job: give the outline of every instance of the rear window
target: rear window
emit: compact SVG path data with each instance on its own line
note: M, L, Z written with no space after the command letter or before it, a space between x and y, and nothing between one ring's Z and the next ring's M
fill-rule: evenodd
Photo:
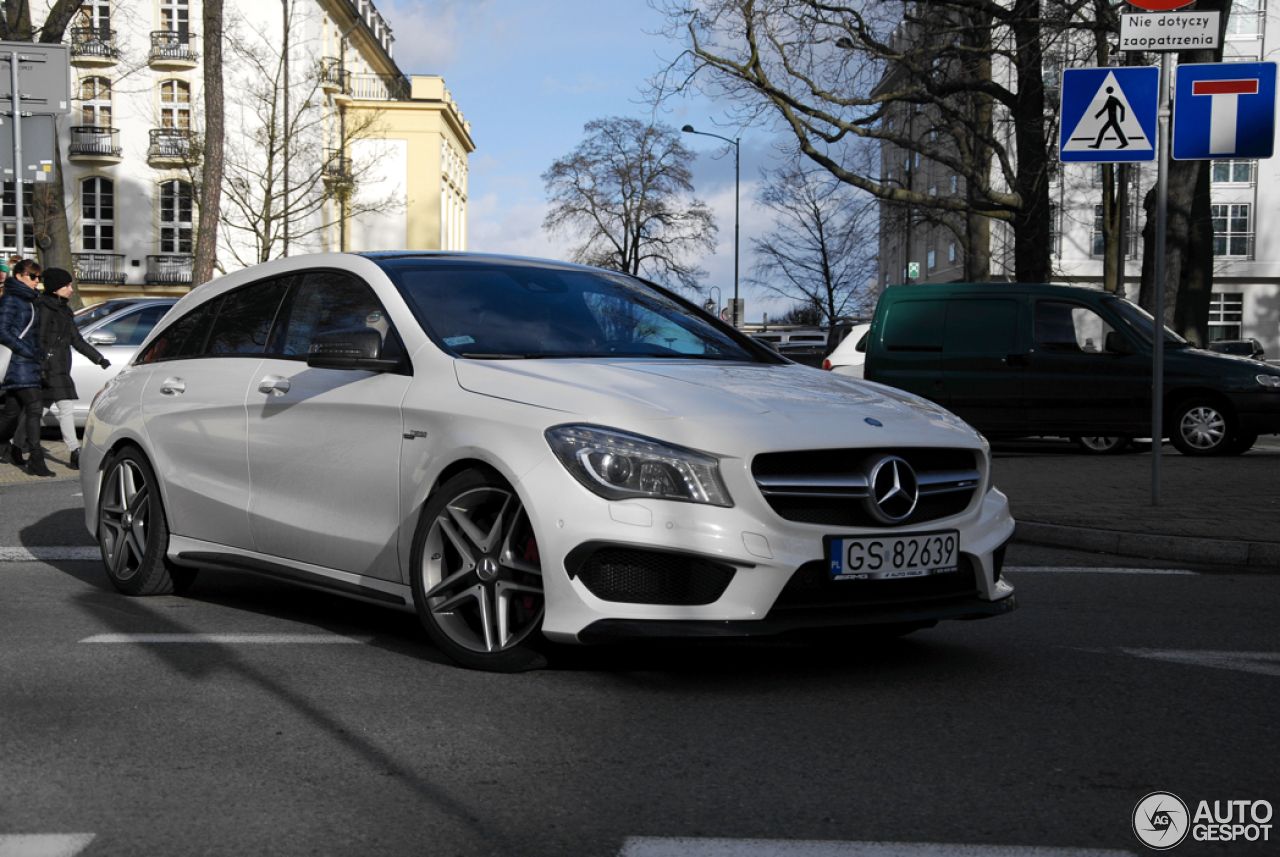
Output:
M906 301L895 302L889 307L884 324L883 342L886 350L909 352L942 352L947 302L942 300Z

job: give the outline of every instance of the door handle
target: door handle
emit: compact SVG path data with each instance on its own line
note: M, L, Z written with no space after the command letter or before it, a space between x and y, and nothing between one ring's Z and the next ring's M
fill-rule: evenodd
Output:
M258 386L258 391L262 393L270 394L274 396L282 396L289 391L291 385L289 380L281 376L272 375L268 375L261 380Z
M175 395L185 392L185 380L175 377L168 377L161 383L160 390L161 394L168 395Z

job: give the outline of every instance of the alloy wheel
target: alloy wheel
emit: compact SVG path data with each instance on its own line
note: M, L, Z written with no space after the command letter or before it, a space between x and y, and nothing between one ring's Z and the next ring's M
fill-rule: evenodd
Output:
M497 653L518 647L539 627L545 603L537 546L526 512L514 492L504 487L482 486L459 492L432 520L422 549L421 568L424 598L434 624L453 644L475 653Z
M146 563L151 511L152 488L144 473L135 461L126 458L116 462L107 476L99 516L99 535L103 548L103 557L112 576L121 581L130 580Z

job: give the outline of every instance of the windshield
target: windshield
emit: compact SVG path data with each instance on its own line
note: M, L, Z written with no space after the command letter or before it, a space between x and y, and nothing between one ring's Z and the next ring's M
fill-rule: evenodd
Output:
M88 324L131 305L134 302L122 300L110 300L80 310L74 316L74 322L78 328L82 328Z
M1135 332L1149 345L1153 340L1154 322L1153 316L1129 301L1112 297L1104 298L1105 304L1123 319L1131 329ZM1189 341L1168 328L1164 327L1164 342L1166 347L1184 347L1190 345Z
M634 357L767 362L767 352L700 315L679 300L626 275L605 272L569 270L535 264L406 258L377 260L390 275L423 328L457 356L476 359L587 357Z

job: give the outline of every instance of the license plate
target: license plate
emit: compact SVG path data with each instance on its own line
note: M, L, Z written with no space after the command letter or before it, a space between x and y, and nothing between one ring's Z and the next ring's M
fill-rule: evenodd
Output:
M828 551L830 573L833 580L876 580L927 576L958 571L958 531L950 530L940 532L915 534L899 537L830 537Z

